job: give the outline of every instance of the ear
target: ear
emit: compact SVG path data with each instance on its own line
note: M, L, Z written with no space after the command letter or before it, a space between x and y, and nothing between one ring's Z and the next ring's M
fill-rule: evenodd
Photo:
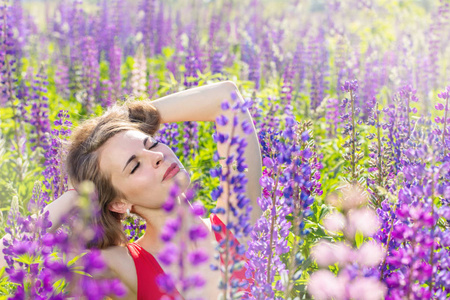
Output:
M108 209L111 211L118 213L122 213L122 214L126 213L127 209L130 209L131 211L131 205L126 202L122 200L114 200L113 202L109 204Z

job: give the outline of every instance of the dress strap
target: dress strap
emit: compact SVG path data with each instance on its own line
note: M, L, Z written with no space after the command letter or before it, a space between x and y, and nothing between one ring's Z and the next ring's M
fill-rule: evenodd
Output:
M165 274L164 271L159 264L152 254L143 249L139 244L135 243L128 243L127 247L134 261L137 275L138 285L138 300L159 299L164 296L167 297L164 299L179 299L180 295L177 291L171 295L167 295L160 291L157 281L158 276Z

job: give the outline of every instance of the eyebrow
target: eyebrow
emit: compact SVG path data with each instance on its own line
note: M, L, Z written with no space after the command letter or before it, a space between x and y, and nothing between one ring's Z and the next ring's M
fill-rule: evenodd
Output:
M132 155L127 161L122 171L123 172L131 161L133 161L136 157L136 155ZM147 143L147 139L148 141L149 137L145 137L147 138L144 138L143 142L144 148Z

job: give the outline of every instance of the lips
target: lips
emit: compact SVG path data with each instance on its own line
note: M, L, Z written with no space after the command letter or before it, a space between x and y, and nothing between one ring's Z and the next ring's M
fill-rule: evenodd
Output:
M175 163L172 163L168 168L165 173L162 180L163 181L167 179L169 179L176 175L179 171L180 170L179 166Z

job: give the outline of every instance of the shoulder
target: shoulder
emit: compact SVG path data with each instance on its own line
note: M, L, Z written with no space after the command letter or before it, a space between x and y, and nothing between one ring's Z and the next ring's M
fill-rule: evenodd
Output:
M134 262L126 246L114 246L104 249L100 250L103 259L107 266L113 271L117 273L121 273L123 269L130 265L134 266Z
M127 246L115 246L100 250L101 254L104 261L107 267L107 272L110 277L114 277L119 279L126 287L128 291L135 293L137 292L137 276L134 261L128 250Z

